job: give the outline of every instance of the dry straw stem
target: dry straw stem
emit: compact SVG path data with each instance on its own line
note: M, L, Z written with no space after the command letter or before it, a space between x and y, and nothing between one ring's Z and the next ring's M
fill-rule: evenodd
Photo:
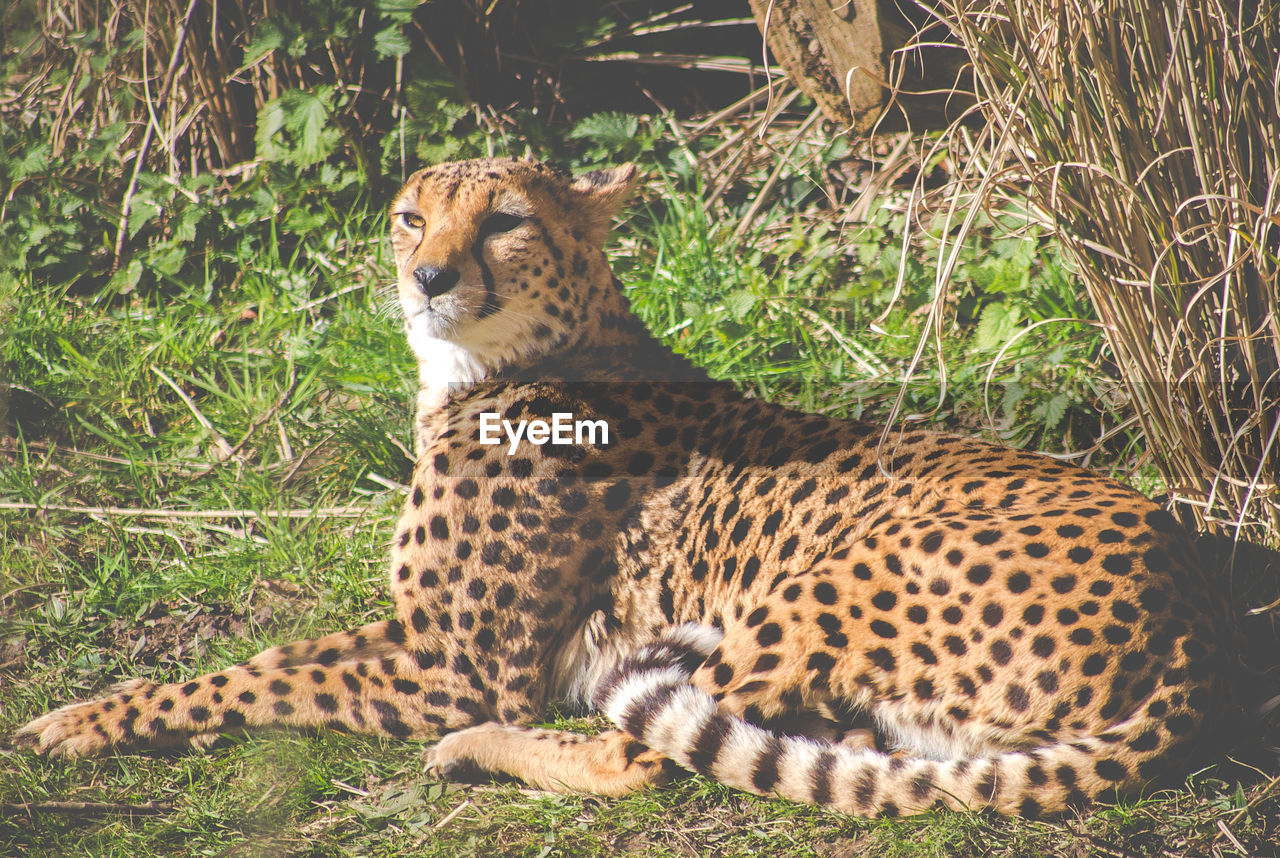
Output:
M326 55L297 59L284 50L270 50L246 57L243 50L262 25L293 9L277 0L226 0L217 4L176 0L39 0L37 5L43 24L39 40L23 47L27 71L6 80L0 90L0 114L13 122L37 113L49 119L53 156L95 137L108 125L123 121L129 128L119 147L140 165L133 169L157 169L162 159L171 172L232 171L255 158L254 132L258 110L287 89L311 87L318 80L331 80L360 104L350 109L352 123L361 124L397 97L386 80L374 80L372 57L357 53L340 39L328 42ZM102 57L82 48L83 33L99 32ZM159 153L151 143L152 136L163 142ZM94 72L94 59L103 65Z
M121 212L118 224L114 253L117 263L121 257L127 229L132 199L136 189L139 175L145 162L152 139L165 103L171 92L191 18L196 6L197 0L189 0L189 4L178 28L175 40L162 85L153 105L148 98L149 120L145 127L143 138L136 156L131 177L121 205ZM144 51L144 64L146 55Z
M1280 292L1276 279L1280 261L1280 3L1166 2L1162 0L959 0L934 8L971 56L977 92L991 125L1017 144L1010 148L993 193L1025 196L1034 210L1055 228L1078 267L1175 508L1189 522L1275 545L1280 543Z

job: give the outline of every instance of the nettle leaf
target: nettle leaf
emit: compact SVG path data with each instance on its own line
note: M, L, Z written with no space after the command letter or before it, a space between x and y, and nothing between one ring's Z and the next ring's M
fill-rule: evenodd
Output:
M329 103L333 93L333 87L320 87L313 91L290 90L265 105L259 113L258 128L255 138L258 156L269 161L286 161L305 167L326 159L338 148L342 138L340 130L332 125Z
M8 163L12 180L17 180L44 173L49 166L50 162L49 156L51 147L49 143L41 143L32 147L20 156L13 159Z
M35 246L42 242L47 237L52 234L53 230L49 224L41 222L34 222L26 231L28 246Z
M116 271L111 277L109 283L109 288L119 294L127 294L133 291L140 279L143 271L142 263L135 259L130 261L128 265Z
M1006 419L1012 419L1016 417L1016 409L1018 404L1025 396L1027 392L1026 388L1018 381L1012 381L1007 384L1002 399L1001 407Z
M587 117L577 123L568 136L569 139L586 139L607 147L617 147L629 144L639 131L639 119L636 115L617 112L600 112Z
M297 138L292 160L301 166L306 166L323 160L335 150L340 139L340 134L336 128L330 127L330 117L327 103L332 87L321 87L314 92L292 91L289 108L286 117L286 126Z
M258 113L255 135L255 146L257 157L270 162L284 161L288 154L288 149L275 137L284 127L285 108L282 99L274 99L263 106Z
M183 208L179 217L173 226L174 238L180 242L189 242L195 240L197 227L209 211L202 205L189 205Z
M290 209L286 214L284 220L284 226L287 231L298 234L304 234L317 229L330 222L331 218L320 212L310 212L300 207Z
M398 57L403 56L409 52L411 47L408 39L397 24L393 24L376 33L374 39L374 48L380 58Z
M377 0L376 7L379 13L399 23L406 23L411 19L416 8L426 4L430 0Z
M724 305L732 318L739 321L745 318L755 305L757 301L756 295L744 289L735 291L725 298Z
M259 23L244 53L246 68L259 60L268 53L281 48L284 44L284 33L276 23L270 20L264 20Z
M178 274L189 257L188 249L178 242L167 240L158 243L150 249L147 261L150 268L161 275L173 276Z
M141 197L135 197L131 203L128 220L128 234L131 239L141 228L159 216L163 210L161 206L152 200Z
M1022 311L1017 306L1005 302L993 302L984 307L973 337L973 350L987 352L998 351L1014 336L1018 329Z
M118 163L120 158L120 142L127 131L126 122L120 121L103 126L91 139L87 141L78 154L79 159L96 166L101 166L109 162Z
M1066 393L1058 393L1043 404L1043 418L1045 427L1048 431L1055 429L1061 422L1070 404L1070 399Z

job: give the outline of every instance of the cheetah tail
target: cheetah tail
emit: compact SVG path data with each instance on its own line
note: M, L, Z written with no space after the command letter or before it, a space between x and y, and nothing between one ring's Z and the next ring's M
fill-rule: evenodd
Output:
M685 626L674 629L625 658L596 691L595 704L622 730L685 768L732 787L763 796L775 795L801 802L821 805L859 816L892 816L919 813L938 807L958 809L993 809L1004 814L1031 817L1059 812L1107 790L1132 786L1132 775L1124 765L1105 757L1116 748L1100 739L1051 744L1034 751L1014 751L982 758L940 761L892 755L794 736L779 736L720 709L712 696L689 683L689 678L718 640ZM1146 727L1135 718L1132 729L1118 728L1122 741Z

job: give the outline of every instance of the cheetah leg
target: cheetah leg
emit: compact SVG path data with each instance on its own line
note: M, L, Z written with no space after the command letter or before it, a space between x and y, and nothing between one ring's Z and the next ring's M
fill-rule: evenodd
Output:
M264 670L240 666L182 683L161 685L137 679L112 694L94 701L67 705L27 724L15 734L15 742L51 756L88 756L117 748L170 746L220 733L270 727L325 727L404 738L424 739L486 719L478 705L459 706L464 699L473 702L474 691L465 678L441 668L422 669L413 655L405 652L394 658Z
M558 792L577 792L618 796L646 787L666 783L678 768L667 765L664 756L649 749L625 733L615 731L589 736L553 730L521 727L490 722L446 735L426 756L427 769L447 777L476 769L490 773L511 775L537 788Z
M397 652L401 648L391 640L401 628L395 620L385 620L372 623L355 630L339 632L317 638L292 642L267 649L247 661L245 666L262 670L317 664L330 665L340 661L355 661L379 659Z
M358 629L330 634L319 638L297 641L267 649L248 660L243 666L260 670L268 670L316 664L331 665L340 661L356 661L378 659L391 655L400 648L389 639L400 630L393 620L373 622ZM191 734L188 741L194 748L203 749L215 743L221 735L216 732ZM145 680L130 680L109 689L111 693L128 693L138 686L147 684Z
M839 744L854 750L875 750L878 746L878 738L870 717L860 712L856 717L843 722L829 715L811 711L802 711L768 719L760 725L775 735L802 737L829 744ZM743 707L739 707L737 713L741 717ZM702 690L707 690L704 681Z
M446 736L428 754L427 767L446 774L471 768L516 776L528 783L553 791L576 791L619 796L646 786L665 783L678 768L626 733L614 729L595 736L583 736L564 732L487 723ZM720 631L707 625L688 624L670 630L645 649L654 664L678 664L688 671L701 664L721 639Z
M583 792L615 796L668 782L681 770L677 765L624 732L613 730L593 736L491 723L486 723L446 735L427 755L427 768L445 776L456 776L476 770L513 776L539 788L560 792ZM858 730L859 722L844 724L816 712L798 712L770 720L767 728L789 735L800 735L822 741L841 742L851 748L875 747L869 730ZM651 644L649 658L656 665L668 662L682 663L688 671L700 664L719 639L719 632L711 628L691 625L668 631L659 642Z

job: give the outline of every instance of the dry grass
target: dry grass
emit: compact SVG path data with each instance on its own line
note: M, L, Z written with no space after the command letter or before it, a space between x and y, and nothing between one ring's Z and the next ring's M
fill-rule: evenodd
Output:
M1277 90L1277 57L1280 53L1280 3L1164 2L1157 0L954 0L934 9L970 54L991 155L972 162L971 181L952 187L953 201L976 208L1013 197L1058 230L1084 281L1174 508L1191 524L1274 544L1280 541L1280 296L1280 95Z
M292 57L261 23L271 20L275 4L269 0L240 0L209 5L195 1L116 0L105 4L82 0L65 3L37 2L38 36L25 46L14 46L25 58L28 71L20 86L6 93L6 105L41 113L50 119L50 140L55 154L84 143L115 122L127 122L130 131L122 146L137 153L136 161L155 167L162 163L173 173L232 168L255 157L254 128L260 106L291 88L327 81L358 97L350 121L361 123L376 102L392 103L398 90L374 76L375 57L352 50L348 40L333 39L326 54L312 51L304 57Z

